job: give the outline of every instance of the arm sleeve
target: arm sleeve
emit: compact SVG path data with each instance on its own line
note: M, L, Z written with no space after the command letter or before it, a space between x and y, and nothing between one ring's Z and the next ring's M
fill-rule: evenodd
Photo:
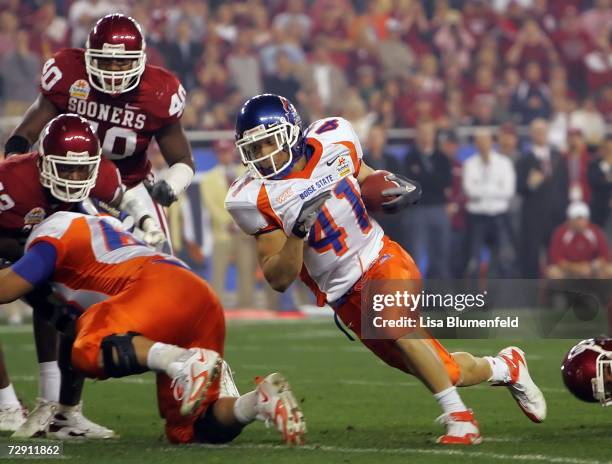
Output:
M257 208L247 204L234 204L227 206L226 202L226 207L233 219L243 232L249 235L257 235L262 233L269 232L276 229L281 229L278 226L267 221L265 217L259 212Z
M69 92L70 86L77 80L73 70L76 65L76 61L75 57L77 52L74 50L67 49L56 53L53 57L46 61L43 67L40 79L39 89L42 95L56 106L60 111L64 111L68 108Z
M55 265L57 257L57 253L55 248L50 242L44 241L39 241L32 246L25 254L22 258L17 261L12 267L13 272L14 272L34 286L37 286L47 281L52 275L55 269Z
M186 104L187 92L176 76L169 73L167 75L161 78L160 86L166 89L161 98L156 104L161 104L160 110L162 111L161 118L163 121L163 127L174 123L180 120L183 114Z

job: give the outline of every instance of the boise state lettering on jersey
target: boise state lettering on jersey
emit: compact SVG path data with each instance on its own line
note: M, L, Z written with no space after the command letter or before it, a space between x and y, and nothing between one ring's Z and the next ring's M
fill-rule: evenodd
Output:
M302 200L306 199L306 198L319 189L331 183L334 179L334 175L328 175L328 176L318 181L314 184L310 186L304 191L299 195Z
M137 88L129 92L113 96L96 90L89 83L84 60L84 49L64 49L46 62L43 68L40 86L42 95L53 103L60 112L73 112L88 119L96 131L105 157L112 160L120 170L123 181L130 188L145 179L150 171L151 166L146 155L147 148L152 138L164 127L179 120L184 110L186 99L186 92L176 77L167 71L156 66L147 65Z
M226 199L226 207L240 228L248 234L255 235L281 229L289 237L304 203L322 192L331 191L332 195L325 203L315 223L307 236L304 252L304 265L301 277L317 296L317 301L321 306L325 301L333 302L345 293L358 281L362 274L376 258L382 246L383 231L377 223L369 217L361 198L357 177L361 163L362 151L360 143L350 123L341 117L324 119L313 123L306 133L306 143L310 154L303 169L281 180L255 179L245 176L239 179L231 186Z

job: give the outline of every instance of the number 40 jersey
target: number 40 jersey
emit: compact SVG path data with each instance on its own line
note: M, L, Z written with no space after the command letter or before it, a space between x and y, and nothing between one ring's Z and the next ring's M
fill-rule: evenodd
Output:
M42 95L54 104L60 113L76 113L89 120L96 131L105 157L112 160L118 167L124 184L130 188L147 178L151 165L147 158L146 151L152 137L166 126L177 121L182 115L185 104L186 92L176 77L164 69L153 65L146 65L139 84L134 90L114 96L98 91L90 85L86 69L83 49L65 49L60 51L45 63L42 72L40 87Z
M226 208L243 231L251 236L281 229L289 237L303 204L310 199L325 191L331 191L332 195L325 203L316 221L305 240L304 261L301 278L317 296L317 303L322 306L325 302L334 302L349 290L376 259L383 245L383 230L375 220L369 217L361 197L357 176L361 165L362 151L359 141L350 123L343 118L333 117L314 122L305 133L307 165L301 171L292 173L280 180L256 179L247 174L237 179L230 188L225 201Z

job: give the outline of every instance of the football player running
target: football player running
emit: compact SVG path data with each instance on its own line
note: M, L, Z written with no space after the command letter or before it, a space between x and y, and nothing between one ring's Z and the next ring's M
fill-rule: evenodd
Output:
M293 105L283 96L264 94L248 100L238 113L236 124L236 145L249 172L233 183L226 197L226 207L238 225L247 233L255 236L258 259L266 279L277 291L285 291L298 276L312 289L320 306L328 303L345 325L358 335L364 344L387 364L418 377L433 394L443 412L438 420L446 426L446 433L438 438L438 444L479 444L482 440L473 412L462 401L455 387L475 385L486 381L507 386L523 412L534 422L544 421L546 414L546 404L543 395L530 377L524 353L517 347L506 347L495 356L478 358L468 353L449 353L440 342L421 329L396 339L372 340L362 335L361 314L373 310L361 307L361 286L365 281L390 279L408 281L420 281L420 274L412 258L397 244L385 236L380 226L368 214L360 195L360 186L374 171L362 161L361 145L350 123L339 116L313 122L304 133L300 118ZM392 175L398 187L382 192L390 199L382 205L385 212L394 213L419 200L420 188L407 179Z
M75 322L64 325L76 334L70 355L74 368L96 379L118 378L151 370L157 373L157 391L159 411L165 422L166 435L172 443L225 443L235 438L246 425L257 419L273 424L288 444L302 444L306 423L285 378L276 372L258 380L256 389L240 397L230 374L223 379L223 356L225 332L223 308L212 289L180 260L149 248L121 228L121 223L113 219L59 211L38 225L27 240L25 255L9 268L0 271L0 303L12 301L32 291L35 287L48 282L70 306L63 316L72 316Z
M154 246L164 241L165 237L151 217L147 215L140 199L123 185L115 165L102 157L99 141L87 120L74 114L56 116L42 131L38 151L12 157L0 163L0 257L7 262L16 262L22 255L26 239L34 226L56 211L72 210L89 197L93 197L130 214L141 229L145 230L143 237L149 245ZM54 330L46 321L52 303L48 301L49 289L39 288L24 297L34 308L34 325L36 345L40 368L40 386L37 406L26 421L4 366L4 361L0 353L0 431L16 431L15 437L28 437L47 432L50 436L66 438L77 436L89 438L108 438L113 436L113 432L86 419L81 412L80 398L83 376L71 373L68 360L62 363L63 382L60 392L60 374L57 363L57 337Z
M76 113L88 119L94 127L101 142L103 155L114 162L120 171L123 183L139 197L148 215L154 219L169 239L167 225L163 208L173 203L192 181L194 170L191 148L180 122L186 99L186 92L176 77L163 68L146 64L146 43L139 24L130 17L119 14L111 14L100 19L89 34L85 49L63 49L45 63L40 80L40 94L11 135L5 146L5 154L26 153L47 122L60 113ZM150 163L146 154L147 147L154 136L169 167L166 178L153 183ZM164 246L171 252L170 241Z

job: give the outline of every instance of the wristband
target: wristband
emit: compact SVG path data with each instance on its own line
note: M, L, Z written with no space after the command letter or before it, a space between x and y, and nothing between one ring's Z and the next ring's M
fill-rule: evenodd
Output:
M176 163L169 168L164 180L171 188L176 197L183 193L191 183L195 173L191 167L184 163Z

